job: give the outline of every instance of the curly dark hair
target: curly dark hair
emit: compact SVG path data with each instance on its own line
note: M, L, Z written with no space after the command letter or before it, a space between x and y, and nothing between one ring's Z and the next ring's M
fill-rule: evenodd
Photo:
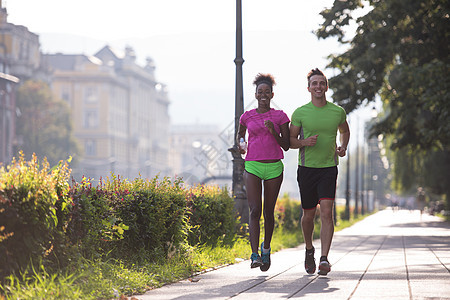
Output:
M320 75L325 77L325 80L328 87L328 81L326 77L322 71L317 68L314 69L312 69L307 75L308 86L309 86L310 80L311 77L315 75Z
M273 86L277 84L276 83L274 77L270 74L266 74L258 73L255 78L253 82L253 83L256 87L256 90L260 84L264 83L270 86L272 92L273 88Z

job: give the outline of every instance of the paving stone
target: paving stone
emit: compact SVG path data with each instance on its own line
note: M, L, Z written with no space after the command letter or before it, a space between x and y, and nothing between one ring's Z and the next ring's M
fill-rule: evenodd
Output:
M370 216L354 225L335 234L329 257L332 268L328 276L310 275L306 274L303 266L305 244L271 254L272 264L268 272L262 272L258 269L250 269L249 260L198 275L192 280L185 280L149 291L143 295L134 295L139 300L158 299L255 299L259 300L266 299L392 299L450 299L450 224L436 217L414 211L401 210L397 211L386 209ZM320 241L314 240L317 262L320 254Z

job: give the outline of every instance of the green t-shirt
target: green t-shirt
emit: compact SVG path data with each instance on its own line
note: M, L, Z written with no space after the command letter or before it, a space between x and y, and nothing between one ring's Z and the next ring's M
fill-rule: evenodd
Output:
M318 135L317 142L314 146L306 146L299 149L299 165L302 166L316 168L322 168L336 166L338 165L338 156L336 153L336 138L339 125L343 124L346 120L346 114L343 108L327 100L327 104L322 107L317 107L310 102L296 109L292 115L291 121L292 125L300 127L300 139L305 139L316 134Z

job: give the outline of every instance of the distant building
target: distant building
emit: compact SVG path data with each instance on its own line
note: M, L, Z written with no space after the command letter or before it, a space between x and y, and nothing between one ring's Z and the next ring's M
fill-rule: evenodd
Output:
M7 23L7 10L3 6L0 0L0 163L9 163L14 155L15 148L17 141L15 128L16 120L16 106L15 102L16 94L16 86L19 81L17 75L25 73L30 61L27 58L35 55L35 45L37 36L32 34L24 27ZM39 54L39 44L37 41L37 48ZM23 72L18 72L23 69Z
M41 67L41 58L39 38L37 34L28 31L27 27L19 25L15 25L7 22L7 10L3 6L1 0L0 1L0 72L18 77L22 82L30 78L48 80L48 77L45 72Z
M10 163L15 153L17 143L15 127L16 114L15 95L16 85L20 80L16 77L6 74L0 72L0 163L6 164Z
M136 57L133 50L128 46L123 53L106 46L92 56L85 55L47 54L42 57L53 71L52 90L56 96L67 101L71 108L74 127L74 134L84 149L84 155L79 164L72 172L77 180L84 176L96 179L108 176L112 173L131 179L138 177L153 177L158 174L165 176L170 174L168 167L169 133L170 120L168 113L169 102L165 85L156 81L154 74L155 67L152 60L148 57L146 66L142 67L135 62Z
M169 164L175 176L182 177L184 182L191 185L203 183L214 184L231 187L232 173L232 168L231 155L228 149L232 143L230 142L227 130L221 130L216 125L206 124L187 124L183 125L172 125L170 137L170 153Z

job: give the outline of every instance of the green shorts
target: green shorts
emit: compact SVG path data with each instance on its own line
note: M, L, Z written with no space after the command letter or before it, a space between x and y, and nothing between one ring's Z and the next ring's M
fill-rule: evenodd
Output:
M284 167L284 166L281 160L280 161L271 163L264 163L256 161L245 161L245 170L249 173L254 175L263 180L267 180L272 179L278 177L283 173Z

